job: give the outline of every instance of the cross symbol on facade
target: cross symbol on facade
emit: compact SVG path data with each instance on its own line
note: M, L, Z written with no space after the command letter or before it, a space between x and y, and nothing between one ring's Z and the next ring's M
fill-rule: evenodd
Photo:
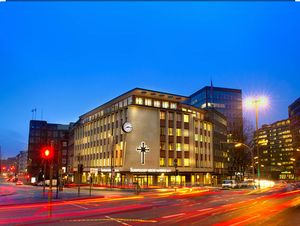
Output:
M136 150L141 153L141 164L144 165L145 163L145 154L146 152L150 152L150 148L148 148L146 144L144 144L146 143L142 141L141 144Z

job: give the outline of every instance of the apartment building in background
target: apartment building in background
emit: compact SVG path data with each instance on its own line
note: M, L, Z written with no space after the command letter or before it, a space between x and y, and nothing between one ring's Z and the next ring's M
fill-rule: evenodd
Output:
M28 164L27 169L28 173L31 178L34 177L38 181L43 179L44 170L44 166L45 162L42 158L41 152L42 148L46 147L51 145L51 142L53 142L54 152L53 160L54 168L54 178L58 177L58 173L67 177L68 157L69 129L70 125L56 124L45 121L35 120L31 120L29 126L28 154ZM49 176L49 169L50 163L47 161L46 178L50 177Z
M293 138L294 158L295 174L297 178L295 179L300 180L300 98L299 98L293 102L288 108L289 117L290 121L291 130Z
M295 175L293 157L294 157L293 140L290 124L290 119L278 121L268 125L263 125L255 134L254 139L256 147L256 150L258 150L260 163L261 167L261 177L264 178L276 180L294 180ZM258 162L256 162L256 170L257 166Z

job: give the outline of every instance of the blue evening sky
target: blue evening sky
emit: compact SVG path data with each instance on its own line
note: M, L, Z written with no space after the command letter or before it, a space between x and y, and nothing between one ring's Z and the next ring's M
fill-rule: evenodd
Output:
M37 119L41 119L41 110L43 110L43 119L55 123L66 123L77 120L80 115L114 97L135 87L140 87L184 95L189 95L206 85L210 85L211 78L215 86L241 88L244 95L262 93L270 96L270 107L260 114L260 124L287 118L287 106L299 97L300 75L300 3L268 2L153 2L38 2L15 2L13 3L0 3L0 104L1 108L0 127L0 144L5 157L14 156L21 150L27 149L29 122L32 116L31 109L37 108ZM245 116L253 120L254 112L247 112Z

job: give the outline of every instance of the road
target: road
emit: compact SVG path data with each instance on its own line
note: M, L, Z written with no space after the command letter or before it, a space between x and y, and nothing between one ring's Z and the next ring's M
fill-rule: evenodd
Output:
M255 190L224 190L208 188L203 188L194 190L186 189L182 189L176 192L170 191L161 192L157 191L153 192L145 192L138 195L133 195L133 193L114 191L99 191L95 192L98 196L74 200L66 199L62 199L58 201L45 202L45 199L39 199L38 194L41 196L41 189L29 186L18 186L5 184L1 186L15 191L12 195L0 196L0 224L5 225L110 225L124 225L128 226L133 225L214 225L218 226L233 225L295 225L300 216L299 210L300 200L300 189L285 185L277 186L271 189L267 189L259 191ZM76 194L75 190L68 190L63 192ZM9 198L10 202L3 202ZM14 199L16 203L12 203Z

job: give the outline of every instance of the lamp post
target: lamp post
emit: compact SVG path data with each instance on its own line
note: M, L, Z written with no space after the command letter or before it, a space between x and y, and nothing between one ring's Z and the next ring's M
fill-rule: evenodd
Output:
M247 148L250 152L251 154L251 158L252 172L252 178L254 179L255 174L254 169L254 156L252 148L251 148L247 145L243 143L237 143L236 142L235 147L239 147L243 146Z
M268 104L268 100L266 97L262 96L258 97L250 97L246 99L246 107L249 108L253 108L254 106L255 111L256 131L258 131L258 124L259 108L262 107L266 107ZM257 143L256 149L257 147L258 165L257 173L258 185L259 190L260 188L260 180L261 176L260 167L260 158L258 145Z

